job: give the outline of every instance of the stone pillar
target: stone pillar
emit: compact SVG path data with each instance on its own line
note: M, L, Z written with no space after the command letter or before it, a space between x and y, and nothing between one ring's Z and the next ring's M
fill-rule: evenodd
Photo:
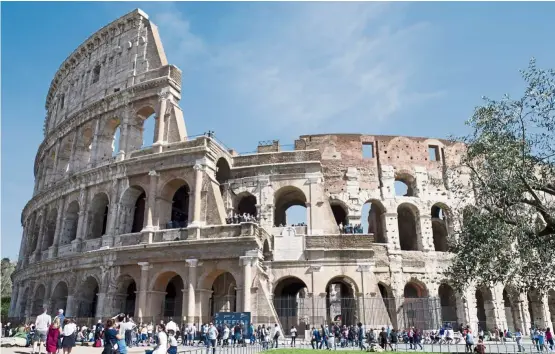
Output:
M538 325L542 328L548 328L553 329L553 325L551 319L551 315L549 307L549 300L547 294L541 296L541 302L538 307L539 307L539 315L540 317Z
M26 221L23 225L22 237L21 238L19 251L18 258L18 267L20 267L23 263L23 261L25 257L25 251L27 247L28 227L27 223Z
M430 213L424 215L420 215L419 220L417 219L416 220L417 236L419 236L418 249L425 251L435 251L435 246L433 240L433 235L431 217ZM420 226L420 233L419 230L419 224Z
M359 264L356 271L360 273L360 282L361 286L359 294L359 312L358 316L360 321L365 325L369 325L372 318L372 312L377 310L372 308L373 300L367 301L368 294L371 284L365 283L364 280L368 280L368 275L371 271L373 265L368 263L366 264ZM376 323L375 325L384 325L384 323Z
M521 320L521 323L523 328L521 328L522 332L526 334L530 334L531 325L532 325L529 309L529 306L526 294L520 294L519 298L518 307L518 314Z
M67 300L65 312L65 316L67 317L71 317L74 316L75 308L75 299L73 295L68 295Z
M209 300L212 295L213 291L205 289L199 289L197 290L199 301L198 299L197 304L198 318L197 323L206 323L211 321L210 316Z
M147 198L146 215L147 213L144 227L141 232L142 232L142 239L141 243L145 244L149 244L153 242L154 229L153 220L154 211L156 207L156 196L157 184L159 175L156 171L152 170L148 173L150 179Z
M156 141L153 145L155 152L161 153L163 149L164 140L165 120L165 115L167 104L167 98L169 97L169 93L165 92L160 94L159 95L159 101L158 122L157 136Z
M88 190L86 186L82 186L80 192L79 201L80 209L78 215L78 223L76 235L76 239L72 242L74 251L79 252L81 249L83 241L86 235L86 229L88 202L87 204L88 196Z
M100 125L100 119L96 119L93 140L91 146L91 157L88 164L90 168L92 166L96 163L97 159L98 141L98 140Z
M55 233L54 237L53 244L49 249L49 258L53 258L57 256L58 249L60 237L61 233L62 233L63 217L65 213L65 196L59 199L57 210L58 212L56 222Z
M77 144L80 137L81 139L81 133L80 135L81 130L81 126L78 126L74 134L74 138L72 142L69 161L68 164L68 174L72 174L75 170L75 155L77 148Z
M12 301L10 302L10 306L8 314L9 317L16 317L15 314L15 310L19 301L19 298L20 286L14 284L13 289L12 295L11 297Z
M195 322L196 318L195 309L196 302L195 295L197 279L197 273L198 259L186 259L189 268L187 284L187 324L191 325Z
M141 268L141 274L140 278L139 291L138 290L139 295L138 299L139 305L138 310L139 322L142 322L142 318L147 315L146 312L147 303L146 299L148 283L148 272L150 268L150 264L147 262L139 262L138 264Z
M252 278L252 267L255 266L257 261L258 261L258 257L248 254L248 251L246 256L240 256L241 265L243 265L243 283L242 306L242 312L251 312L251 306L252 302L251 298Z
M97 302L95 311L96 317L100 318L104 318L106 316L111 316L111 314L110 313L106 313L105 308L106 310L105 302L106 304L106 294L104 293L98 293L97 296Z
M48 210L46 206L43 208L42 215L41 224L40 226L38 238L35 250L34 251L35 255L34 259L36 260L34 261L41 260L42 246L45 230L48 215Z
M201 196L203 177L203 173L206 167L204 162L197 162L194 167L195 173L194 198L193 204L194 206L193 211L193 215L192 226L197 226L197 227L201 225Z
M398 214L395 212L390 212L388 213L384 213L383 220L384 220L383 225L383 229L384 235L387 241L388 246L393 250L400 250L400 242L398 228Z
M23 284L19 284L19 290L16 297L14 298L16 299L14 309L12 315L11 313L11 317L20 317L20 315L22 311L21 307L23 299L23 297L25 294L24 290L25 288ZM25 299L25 300L29 301L26 299Z

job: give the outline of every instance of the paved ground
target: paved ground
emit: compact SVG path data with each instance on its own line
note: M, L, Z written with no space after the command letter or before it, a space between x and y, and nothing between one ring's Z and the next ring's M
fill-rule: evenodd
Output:
M465 353L465 347L463 344L453 345L437 345L423 344L424 349L410 350L409 345L401 344L396 349L401 352L424 352L447 353ZM518 349L515 342L502 343L498 342L486 342L487 353L517 353ZM256 345L252 346L231 348L217 348L216 354L255 354L260 352L260 347ZM98 348L77 346L72 350L72 354L102 354L102 348ZM179 346L178 351L184 354L206 354L206 349L204 348ZM31 348L1 348L1 354L31 354ZM526 353L537 353L536 349L532 347L532 343L528 340L523 343ZM147 347L134 347L127 350L131 354L135 354L144 353ZM297 348L303 348L307 349L311 348L309 343L301 343L297 344ZM355 352L359 348L346 348ZM291 348L287 346L280 344L280 348Z

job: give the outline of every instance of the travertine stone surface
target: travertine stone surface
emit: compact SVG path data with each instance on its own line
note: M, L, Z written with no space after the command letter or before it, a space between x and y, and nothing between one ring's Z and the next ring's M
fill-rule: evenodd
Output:
M9 310L12 317L36 316L43 303L65 309L68 316L101 317L124 311L145 319L168 314L185 322L206 322L214 311L251 311L255 322L286 325L282 298L296 296L295 324L331 322L330 312L378 326L389 324L398 327L409 325L402 309L420 298L441 298L441 305L425 307L426 316L465 324L528 330L532 322L550 327L555 309L547 305L555 295L521 294L499 284L469 288L462 294L455 294L442 275L449 263L448 242L458 224L453 216L459 205L450 192L446 166L456 162L465 147L461 143L429 138L340 134L302 135L295 143L295 151L282 151L278 140L259 144L256 154L240 155L224 147L211 134L188 140L183 112L179 106L181 94L181 71L167 61L158 31L145 13L136 9L94 33L65 60L52 80L46 103L45 136L35 159L35 193L22 212L23 235L18 266L12 277L17 299ZM289 227L285 211L292 206L302 206L306 212L303 226ZM258 222L229 223L230 213L258 215ZM340 235L341 225L365 223L363 233ZM156 119L153 137L143 136L144 119ZM350 299L353 312L341 311L341 297ZM397 191L399 183L404 184L407 193ZM452 314L441 313L443 308L452 308ZM335 299L329 304L330 288Z

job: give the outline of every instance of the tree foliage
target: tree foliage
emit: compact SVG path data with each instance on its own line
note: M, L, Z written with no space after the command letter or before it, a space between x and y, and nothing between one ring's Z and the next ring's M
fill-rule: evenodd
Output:
M521 291L533 288L542 292L555 286L555 70L538 69L533 58L527 70L520 71L527 87L521 98L513 99L507 95L501 100L484 99L484 104L476 108L474 114L467 122L472 131L469 135L456 139L466 143L466 150L458 164L450 168L455 195L465 206L457 216L460 226L455 238L455 256L448 274L457 288L462 289L470 282L489 284L499 282L512 284Z
M2 258L1 263L1 293L0 295L2 298L11 296L12 289L12 285L11 276L15 268L15 263L10 262L9 258Z

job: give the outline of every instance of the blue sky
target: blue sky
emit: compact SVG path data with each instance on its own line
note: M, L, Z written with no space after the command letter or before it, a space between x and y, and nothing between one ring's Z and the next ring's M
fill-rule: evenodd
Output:
M72 2L42 3L1 3L2 93L2 168L1 255L13 258L18 254L22 230L20 222L21 210L33 194L33 164L36 151L43 138L44 102L51 79L64 59L91 34L113 20L137 7L142 8L159 27L168 59L183 70L183 88L181 104L190 136L212 129L221 141L241 152L255 151L258 141L276 139L288 145L301 134L339 132L445 137L465 132L464 123L483 95L498 98L505 93L519 94L523 89L518 70L526 66L531 56L537 57L539 67L554 64L555 50L553 44L555 2L357 3L196 3Z

